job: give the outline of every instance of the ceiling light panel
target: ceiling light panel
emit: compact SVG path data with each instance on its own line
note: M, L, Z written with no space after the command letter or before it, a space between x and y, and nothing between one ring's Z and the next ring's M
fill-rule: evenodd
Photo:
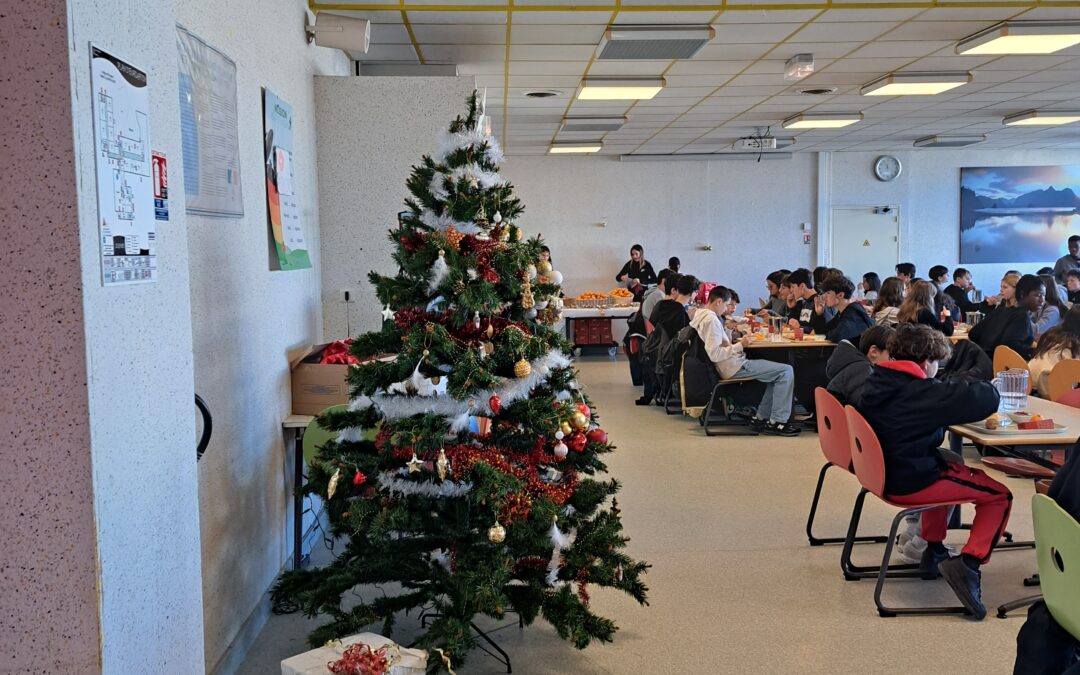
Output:
M955 51L959 54L977 55L984 54L1050 54L1075 45L1080 44L1080 21L1005 21L961 40L956 46Z
M828 129L843 128L862 121L863 113L822 113L800 113L783 120L784 129Z
M924 137L914 141L913 146L917 148L951 148L964 147L980 143L986 140L986 135L936 135Z
M577 98L584 100L634 100L651 99L657 95L666 85L664 78L656 77L652 78L610 77L587 77L582 80L582 86Z
M1030 110L1008 116L1003 119L1002 124L1010 126L1047 126L1068 124L1080 121L1080 110Z
M894 96L917 95L935 95L959 87L972 81L971 72L961 71L959 72L937 73L892 73L876 79L862 87L861 92L862 96Z
M607 132L619 130L629 119L624 115L616 116L608 116L591 115L587 116L568 116L562 120L560 131L567 132Z
M552 154L581 154L594 153L600 151L604 145L600 141L578 142L564 142L556 141L551 143L547 153Z
M649 26L638 25L628 26L612 26L606 30L597 50L597 60L670 60L691 58L715 36L715 30L709 26L689 26L671 25Z

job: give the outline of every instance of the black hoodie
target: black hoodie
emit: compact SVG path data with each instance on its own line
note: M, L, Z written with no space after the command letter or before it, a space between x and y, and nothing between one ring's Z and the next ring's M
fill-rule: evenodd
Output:
M843 403L859 407L863 386L873 369L873 365L863 353L849 341L845 340L839 343L827 362L826 373L828 380L827 390L839 399Z
M1030 359L1033 351L1034 334L1028 311L1019 307L999 306L969 331L969 339L976 342L991 358L996 347L1001 344L1010 347L1026 360Z
M997 411L999 403L998 392L991 383L984 381L957 381L945 382L927 378L918 364L910 361L888 361L877 364L863 386L859 410L871 425L882 445L886 468L885 495L906 495L925 489L937 481L946 464L939 451L947 426L982 420Z
M837 343L843 340L857 340L862 333L875 325L865 309L856 302L850 302L844 310L830 319L824 313L820 315L813 313L810 322L810 326L818 335L825 335L828 341Z
M689 325L690 321L685 307L677 301L668 298L660 301L653 309L650 320L656 329L663 329L669 339L673 339L682 328Z

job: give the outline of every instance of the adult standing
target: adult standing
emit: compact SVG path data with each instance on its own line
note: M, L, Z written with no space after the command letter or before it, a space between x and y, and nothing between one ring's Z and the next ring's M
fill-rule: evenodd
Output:
M1066 285L1067 283L1066 275L1068 271L1075 269L1080 269L1080 235L1072 235L1067 239L1068 253L1057 260L1053 271L1053 275L1059 284Z
M632 279L644 286L653 285L657 282L657 277L651 265L644 257L643 248L640 244L635 244L631 247L630 258L624 265L616 276L616 281L622 283L627 283Z

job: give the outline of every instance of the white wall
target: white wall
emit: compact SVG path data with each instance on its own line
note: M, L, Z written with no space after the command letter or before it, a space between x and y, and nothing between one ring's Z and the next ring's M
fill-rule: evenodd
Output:
M97 528L103 673L198 673L203 667L200 541L196 476L188 247L183 210L173 206L170 221L157 232L159 280L155 283L102 288L98 227L89 48L90 42L148 72L150 100L150 135L152 148L166 152L176 185L182 184L173 0L68 0L76 181L79 186L79 214L95 515Z
M813 265L815 246L803 244L801 222L815 222L817 179L816 155L805 153L788 160L750 161L621 162L601 157L508 157L502 167L502 174L512 181L526 208L519 222L528 235L539 232L550 246L556 268L564 274L564 291L571 296L588 290L606 292L616 287L615 275L628 258L631 244L642 243L648 259L658 273L673 254L681 259L683 272L735 288L747 306L765 293L765 275L776 268ZM699 250L702 244L711 244L712 251Z
M199 495L202 548L206 671L230 672L269 614L266 592L292 554L292 462L280 426L291 405L287 353L291 348L316 342L321 338L319 215L313 76L348 74L348 61L342 52L307 44L303 30L306 4L301 0L178 0L176 21L236 61L241 176L245 216L239 219L188 215L187 235L190 252L190 317L193 340L195 389L207 402L214 416L214 437L199 467ZM313 269L297 271L269 271L263 159L262 87L267 87L293 107L293 135L296 188Z
M473 77L317 77L315 82L316 114L318 123L322 277L323 334L327 340L347 337L346 305L341 301L341 289L350 289L352 301L350 309L352 336L379 328L381 309L366 276L371 269L387 275L397 272L387 231L396 226L396 215L405 209L403 202L408 195L405 183L412 166L437 149L437 138L457 115L464 115L466 100L474 87Z
M915 263L920 275L925 276L931 265L942 264L953 270L959 263L959 224L960 168L987 166L1029 166L1080 163L1080 150L992 151L970 149L957 151L939 150L910 151L896 154L903 164L903 171L897 179L887 183L876 180L872 172L872 163L880 153L832 153L832 202L836 205L900 204L901 208L901 260ZM993 264L963 265L971 271L977 287L996 294L1000 279L1008 269L1017 269L1025 273L1033 273L1044 265L1039 263L1005 263ZM1066 253L1066 241L1061 241L1061 254ZM849 274L860 274L866 270L848 270ZM1054 260L1046 261L1052 267Z

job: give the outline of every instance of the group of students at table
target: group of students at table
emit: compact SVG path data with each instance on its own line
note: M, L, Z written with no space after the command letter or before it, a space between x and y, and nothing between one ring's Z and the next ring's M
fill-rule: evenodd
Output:
M926 510L921 517L921 538L927 542L919 563L926 576L943 576L972 617L981 620L987 614L981 598L981 569L1007 526L1013 497L1006 486L941 449L948 426L984 420L999 409L999 393L989 380L993 374L989 355L998 344L1008 344L1027 357L1045 358L1047 362L1080 356L1080 306L1065 309L1058 325L1042 330L1035 348L1037 319L1049 297L1056 297L1056 284L1037 275L1006 275L999 295L976 304L968 296L971 274L959 269L950 288L941 287L948 270L933 269L930 281L916 279L914 265L897 265L897 274L878 287L864 277L859 289L842 271L834 269L779 271L768 276L769 300L761 299L761 313L785 317L792 325L816 331L838 345L826 362L804 370L814 379L818 365L824 365L824 378L811 384L825 387L844 403L854 406L871 424L883 447L886 466L885 494L894 502L916 504L956 501L974 504L975 515L967 542L955 558L944 545L948 517L945 509ZM751 336L739 334L736 293L721 285L704 292L698 279L667 269L658 274L657 286L644 294L639 319L671 341L688 329L700 340L722 379L746 378L764 382L766 393L746 423L763 433L790 437L799 433L799 425L791 419L795 372L790 364L745 357ZM970 329L969 340L954 347L947 338L960 311L985 311L988 315ZM1080 459L1071 459L1071 491L1080 491ZM636 403L649 404L657 388L647 379L645 395ZM1070 254L1080 270L1080 257L1070 238ZM952 287L969 305L961 309ZM812 409L812 395L798 401ZM1074 278L1067 268L1062 277Z

